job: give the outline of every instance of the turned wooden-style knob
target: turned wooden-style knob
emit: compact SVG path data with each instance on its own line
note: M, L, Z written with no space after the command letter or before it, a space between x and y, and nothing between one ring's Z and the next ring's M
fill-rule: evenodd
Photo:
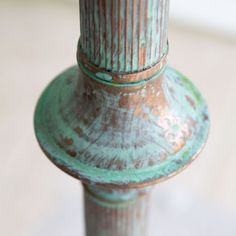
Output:
M150 186L173 176L180 172L196 158L206 142L209 128L208 110L205 102L200 93L190 81L183 75L167 65L168 42L167 35L169 0L80 0L80 15L81 33L77 52L78 66L71 67L58 76L49 85L43 93L37 105L35 116L35 131L39 144L46 155L53 163L65 172L78 179L84 183L86 227L87 236L144 236L146 228L148 197Z

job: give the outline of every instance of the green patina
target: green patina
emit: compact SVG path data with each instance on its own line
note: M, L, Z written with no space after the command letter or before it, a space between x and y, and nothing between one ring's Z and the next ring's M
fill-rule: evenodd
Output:
M162 74L166 68L166 66L163 66L162 69L152 76L146 79L138 81L126 83L118 83L114 81L112 81L112 76L105 72L99 72L95 74L88 70L82 63L78 62L80 67L84 72L86 74L91 78L92 78L95 80L105 84L117 87L127 87L140 86L144 85L148 82L156 78Z
M81 36L82 38L81 43L82 51L85 52L91 63L95 64L100 68L120 72L131 72L142 70L155 64L164 54L166 46L163 42L167 41L165 34L167 20L168 16L164 14L167 8L167 6L160 7L160 4L164 4L165 1L155 1L151 0L134 2L129 0L127 4L125 0L119 1L105 1L104 5L97 1L89 3L85 0L81 0ZM139 62L143 60L145 62Z
M107 73L98 72L97 74L96 72L96 76L99 80L100 79L104 81L111 81L112 80L112 76Z
M123 83L122 76L135 72L141 72L153 66L158 62L165 62L164 58L168 52L167 31L169 0L121 1L80 0L80 12L81 34L77 55L79 67L75 66L68 69L54 79L45 90L38 102L35 113L34 122L36 136L41 147L50 160L65 172L84 182L87 229L87 234L104 236L111 235L132 235L141 236L145 235L144 228L147 204L147 195L153 183L169 178L183 169L194 160L202 149L206 141L209 129L208 109L202 96L192 83L183 75L171 68L164 65L159 71L148 78L134 82ZM87 69L83 63L83 58L98 69L95 73ZM116 79L113 80L112 74L116 74Z
M111 121L108 112L111 106L115 107L121 115L121 119L117 122L126 122L122 118L123 112L127 112L126 117L133 117L132 109L129 111L124 111L116 105L119 100L119 96L111 96L107 94L98 94L97 98L106 96L106 100L101 101L103 110L93 121L92 126L89 128L82 123L78 118L82 114L73 114L72 111L80 105L73 95L76 87L78 79L77 66L69 69L57 77L47 88L40 99L35 114L35 129L38 140L41 146L55 164L63 168L68 173L95 184L106 184L123 185L131 183L141 183L170 176L188 164L202 148L206 140L209 127L209 120L204 118L208 116L207 108L205 102L195 87L183 75L168 67L165 72L165 79L163 82L163 87L169 106L169 111L171 115L167 120L158 120L158 117L152 115L148 107L144 105L143 108L149 114L149 120L161 123L161 127L157 125L148 127L143 119L133 118L132 123L134 127L140 126L153 135L149 136L156 141L137 148L131 146L137 139L132 127L128 127L127 133L123 134L110 129L105 132L101 133L101 124ZM171 123L170 129L174 138L178 137L178 131L186 124L184 123L189 116L197 122L197 126L193 126L191 129L192 134L183 147L176 153L171 152L171 145L164 137L166 133L165 126L169 123ZM62 135L73 140L73 144L68 147L73 151L76 152L75 156L68 155L62 147L58 146L58 141ZM121 170L117 170L111 165L109 168L96 166L98 162L104 163L108 160L114 159L125 162L125 168ZM148 165L149 156L154 156L158 159L163 150L168 155L165 161L158 162L152 166ZM78 127L85 136L91 136L96 142L91 143L77 134L73 128ZM60 113L60 109L64 109L64 113L68 113L72 115L66 121ZM196 104L195 110L186 100L186 96L190 97ZM144 162L142 168L135 168L134 163L135 160ZM84 117L89 117L91 111L88 105L85 111ZM110 148L108 144L112 141L118 144L118 148ZM129 144L127 148L120 148L119 146L123 142ZM89 150L89 154L92 158L86 156L84 150ZM129 93L125 96L134 96ZM142 94L142 89L137 92ZM172 89L176 92L171 93Z

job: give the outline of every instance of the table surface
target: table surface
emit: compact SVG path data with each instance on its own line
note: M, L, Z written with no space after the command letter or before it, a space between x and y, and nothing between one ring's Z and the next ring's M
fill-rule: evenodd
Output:
M24 4L19 1L8 2L0 1L0 26L1 30L0 47L0 106L1 110L0 121L1 164L0 169L0 223L0 234L8 236L40 236L44 235L71 236L82 235L83 229L83 215L82 188L77 181L67 176L56 168L44 157L35 140L32 122L34 109L37 99L44 88L55 75L76 62L75 54L77 41L79 34L78 9L74 3L59 2L29 1ZM155 235L167 236L172 235L194 235L235 236L236 232L235 218L236 214L236 186L235 182L236 174L235 168L236 164L235 134L236 128L236 111L235 107L236 97L236 66L235 62L236 50L236 39L183 28L171 24L169 32L170 50L169 63L192 79L192 80L202 92L208 102L211 115L211 131L207 145L200 158L183 173L169 181L156 186L152 193L149 232L150 236Z

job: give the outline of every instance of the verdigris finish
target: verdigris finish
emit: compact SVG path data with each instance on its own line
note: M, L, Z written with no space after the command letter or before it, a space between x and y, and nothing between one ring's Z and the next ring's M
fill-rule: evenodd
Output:
M83 75L79 76L77 66L69 69L57 77L47 88L41 98L36 109L35 122L36 134L41 146L51 160L62 169L73 176L83 180L88 183L121 187L136 186L152 182L157 182L170 176L182 169L196 157L203 146L207 137L209 124L207 107L201 95L189 80L172 68L167 67L163 75L135 89L127 90L123 93L119 87L110 87L110 85L97 84L92 80L88 81L82 79Z
M209 117L206 103L198 90L185 76L167 65L168 42L167 37L167 29L169 0L80 0L80 13L81 33L77 52L78 66L73 66L56 77L46 88L38 102L35 113L35 130L38 141L43 151L52 162L65 172L83 182L85 193L85 211L87 236L144 236L146 231L147 210L149 186L172 177L184 169L198 156L206 141L209 128Z
M123 72L137 71L148 67L156 63L166 53L167 47L167 31L168 15L169 1L163 0L99 0L80 0L80 17L81 33L80 42L83 51L92 63L107 70Z

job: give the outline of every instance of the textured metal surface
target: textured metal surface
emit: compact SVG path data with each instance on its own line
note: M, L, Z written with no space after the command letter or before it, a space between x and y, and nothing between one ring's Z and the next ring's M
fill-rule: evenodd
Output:
M66 172L84 181L98 184L121 187L132 187L155 182L168 178L185 167L198 155L206 140L209 126L207 107L203 99L191 82L173 69L167 68L164 74L144 85L138 86L121 88L103 84L87 77L74 66L60 75L51 83L44 93L37 107L35 119L36 133L41 146L51 160Z
M88 236L142 236L146 235L146 227L148 220L148 210L149 190L116 190L96 189L96 192L87 185L85 188L85 196L84 194L85 204L86 234Z
M123 188L139 187L159 182L172 176L184 169L198 155L206 141L209 127L208 113L206 104L200 93L187 78L173 69L166 66L167 30L168 0L155 1L151 0L130 0L126 1L120 0L113 1L101 0L88 1L80 0L81 16L81 36L77 54L79 67L70 68L57 77L46 89L39 101L35 115L35 131L40 145L48 157L60 168L71 175L88 183ZM144 63L136 64L136 69L125 60L131 56L131 60L142 57ZM130 50L118 50L125 41ZM107 64L103 66L102 61L108 62L109 60L114 62L111 67ZM123 66L120 64L128 65L127 71L119 71ZM131 38L127 38L127 23L129 34L131 31ZM145 57L141 52L145 48ZM116 37L117 32L123 37ZM112 45L107 42L111 39ZM125 13L125 19L121 15ZM132 22L131 26L126 22ZM111 23L112 27L106 25Z
M78 53L77 57L78 59L78 63L83 72L89 76L87 77L91 77L98 81L103 83L108 84L115 86L124 86L122 87L130 86L134 86L135 84L139 84L143 82L146 82L155 75L156 78L158 73L162 73L166 65L167 61L167 53L163 55L163 57L155 64L151 67L148 67L147 69L136 72L124 73L119 73L112 71L105 70L104 68L100 68L90 63L87 57L84 53L81 52L81 48L78 48Z
M206 104L200 93L187 78L172 68L166 66L166 61L168 50L167 34L168 0L80 0L81 36L79 41L77 54L78 66L71 67L57 77L46 89L39 100L35 114L35 130L38 141L42 149L51 161L64 171L85 183L85 203L87 236L145 236L145 225L147 206L147 191L145 187L167 179L183 170L196 158L206 142L209 126L208 112Z
M161 59L167 49L167 31L169 0L96 0L80 0L81 32L81 37L80 42L82 50L87 56L89 60L100 68L113 71L124 72L136 71L144 69L151 66Z

